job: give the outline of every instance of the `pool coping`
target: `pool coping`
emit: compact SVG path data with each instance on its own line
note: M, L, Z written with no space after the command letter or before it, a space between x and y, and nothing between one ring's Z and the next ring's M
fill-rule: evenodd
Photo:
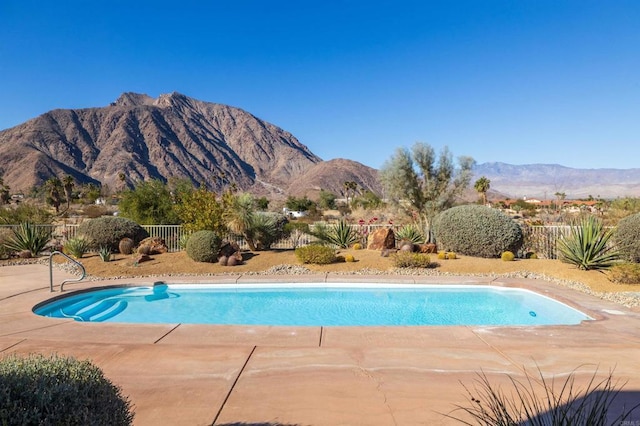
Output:
M66 292L95 287L163 281L170 283L224 282L229 283L298 281L305 282L376 282L477 284L526 288L577 308L596 320L568 326L520 326L296 327L189 325L174 324L155 325L83 323L35 316L30 309L37 303L60 293L49 293L48 268L41 265L0 267L0 353L58 352L93 359L115 383L120 384L136 405L136 424L172 423L177 424L287 423L296 424L450 424L441 414L443 404L465 401L460 381L471 382L480 368L498 381L506 373L522 378L524 369L540 368L543 373L564 375L582 364L594 362L602 369L615 368L621 379L628 381L629 398L640 398L640 368L636 360L640 350L640 313L622 306L551 282L521 278L319 274L301 275L244 275L130 278L84 282L68 287ZM163 370L156 372L145 367L161 365ZM66 277L65 273L56 272L57 283ZM436 388L428 384L431 379L439 383Z

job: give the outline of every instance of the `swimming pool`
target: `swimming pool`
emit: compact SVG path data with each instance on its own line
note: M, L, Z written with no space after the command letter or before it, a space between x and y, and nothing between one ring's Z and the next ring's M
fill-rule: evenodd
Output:
M555 300L524 289L487 286L445 285L428 285L324 284L320 285L288 283L284 284L198 285L169 285L158 283L152 286L118 287L82 292L39 304L34 309L35 314L57 318L71 318L78 321L132 323L171 323L293 326L410 326L433 325L493 325L514 326L564 324L575 324L592 319L587 315Z

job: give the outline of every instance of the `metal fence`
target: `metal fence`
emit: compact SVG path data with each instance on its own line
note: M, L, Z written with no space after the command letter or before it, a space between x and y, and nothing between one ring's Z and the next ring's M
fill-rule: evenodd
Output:
M523 225L524 243L523 252L534 252L540 258L554 259L558 258L558 240L569 233L571 226L533 226ZM180 243L186 233L180 225L141 225L153 237L160 237L165 241L170 252L181 251ZM299 246L304 246L316 241L316 237L303 233L295 232L290 236L278 241L271 246L274 249L292 249ZM54 241L62 245L66 240L76 237L78 225L72 224L63 224L59 225L38 225L36 226L50 229ZM366 245L367 236L377 229L391 226L382 224L353 225L361 237L362 243ZM227 238L234 241L243 249L248 249L248 246L242 237ZM0 228L16 228L20 225L0 225ZM394 225L394 231L400 226Z

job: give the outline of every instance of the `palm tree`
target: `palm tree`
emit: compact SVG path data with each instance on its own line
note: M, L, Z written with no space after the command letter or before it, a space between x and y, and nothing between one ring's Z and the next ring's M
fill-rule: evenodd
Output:
M483 176L476 180L476 181L474 185L474 189L481 195L483 203L483 205L487 205L487 193L490 188L490 180L484 176Z
M254 201L252 195L244 192L243 194L233 195L230 197L223 216L227 226L234 234L247 237L247 231L251 228L255 214ZM255 251L256 249L254 242L251 238L245 238L250 250Z
M62 179L62 183L66 200L67 205L66 209L69 210L71 198L72 198L72 193L74 185L74 180L72 176L68 175Z

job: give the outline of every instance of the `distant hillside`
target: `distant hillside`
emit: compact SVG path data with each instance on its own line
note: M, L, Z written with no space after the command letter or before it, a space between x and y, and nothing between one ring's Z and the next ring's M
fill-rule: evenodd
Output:
M474 168L474 181L481 176L489 177L491 190L512 198L530 197L552 199L555 193L565 193L567 198L585 198L590 195L594 197L611 198L630 196L636 197L640 196L640 168L636 169L576 169L554 164L513 165L497 162L479 164Z

